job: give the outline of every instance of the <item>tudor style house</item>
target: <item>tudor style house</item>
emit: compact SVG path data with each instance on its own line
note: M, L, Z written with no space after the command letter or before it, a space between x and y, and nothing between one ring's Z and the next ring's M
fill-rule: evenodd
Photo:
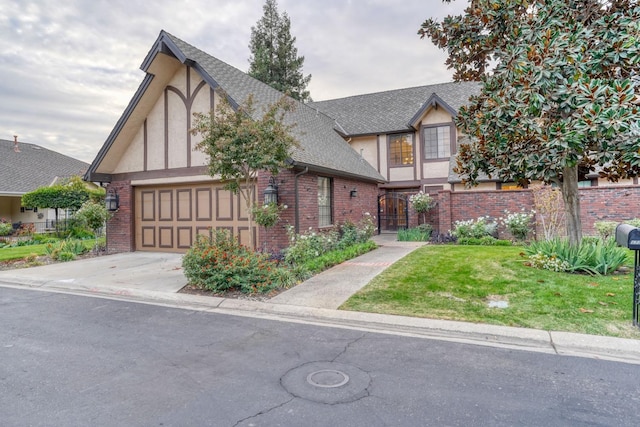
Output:
M249 228L247 210L242 201L224 188L224 183L207 173L207 160L204 154L193 150L199 139L191 134L193 113L215 110L222 89L233 106L241 104L252 93L259 114L262 108L277 101L284 94L162 30L141 65L145 78L88 170L85 180L108 184L108 194L118 197L118 209L107 225L107 244L109 252L142 250L159 251L185 251L191 246L197 234L208 234L210 229L225 229L244 243L249 243L249 233L253 233L258 246L269 251L287 247L286 225L297 231L318 230L346 221L358 222L366 213L377 216L379 231L393 231L418 224L418 218L409 206L408 195L421 191L432 194L438 205L427 218L437 232L446 233L456 221L487 215L498 219L507 210L533 209L533 193L514 184L485 179L476 188L466 189L457 175L452 172L457 150L464 137L455 126L454 120L458 111L481 86L474 82L447 83L401 89L304 104L299 102L286 119L296 125L294 133L301 145L291 152L290 167L274 178L263 172L257 178L258 197L277 186L279 203L287 205L279 224L269 229ZM583 178L581 191L583 230L593 232L593 222L600 220L622 220L639 216L640 190L635 179L614 184L603 182L594 175Z
M290 224L298 231L321 228L349 220L357 223L366 213L375 213L378 187L386 179L343 139L334 129L335 120L302 102L286 117L288 121L295 124L294 133L300 145L291 152L290 167L274 178L263 172L257 178L257 195L262 195L271 180L277 186L279 203L289 206L282 216L281 224L268 230L257 228L249 229L247 210L242 199L226 190L222 181L208 175L207 159L203 153L193 150L199 139L191 134L193 112L207 113L215 109L222 89L232 105L237 106L253 95L258 115L265 106L276 102L283 94L227 64L162 30L141 66L146 76L85 175L86 180L108 184L108 194L117 195L118 209L107 225L107 245L109 253L139 250L160 251L184 251L191 246L197 234L207 234L211 228L227 230L245 244L249 242L249 233L254 233L259 247L272 250L286 247L288 241L284 225Z

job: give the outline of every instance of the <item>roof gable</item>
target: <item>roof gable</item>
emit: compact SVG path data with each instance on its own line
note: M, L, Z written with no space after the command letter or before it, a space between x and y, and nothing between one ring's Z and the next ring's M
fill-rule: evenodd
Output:
M160 66L156 66L156 60L160 54L168 55L193 68L214 89L221 88L226 94L232 106L236 107L253 94L257 115L262 113L267 106L278 101L283 94L249 75L162 30L158 38L140 66L148 74L93 162L86 178L98 176L97 171L112 146L133 115L141 100L149 89L156 74L162 71ZM293 149L291 155L293 162L301 165L373 181L383 182L384 178L343 140L334 130L334 120L303 103L295 100L296 108L286 116L286 121L297 124L293 131L300 143L300 147ZM107 171L103 178L108 178Z
M34 144L19 142L16 151L14 141L0 140L0 194L13 194L20 195L34 190L40 187L52 185L59 178L81 175L87 171L89 164L62 154Z

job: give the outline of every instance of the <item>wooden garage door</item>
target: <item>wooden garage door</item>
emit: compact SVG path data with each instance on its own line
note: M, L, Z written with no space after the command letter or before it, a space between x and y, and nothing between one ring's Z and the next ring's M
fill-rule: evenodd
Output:
M192 244L197 234L208 235L211 229L226 229L234 236L238 237L241 243L249 245L249 236L247 211L243 200L218 184L183 184L170 186L135 187L135 242L136 250L147 251L185 252Z

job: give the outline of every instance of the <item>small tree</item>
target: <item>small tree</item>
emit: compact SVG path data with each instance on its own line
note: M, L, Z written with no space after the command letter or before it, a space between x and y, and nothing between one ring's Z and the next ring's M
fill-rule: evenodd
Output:
M287 161L290 157L290 150L299 144L291 132L295 124L285 124L285 114L294 107L293 102L285 97L265 108L264 114L258 115L255 110L253 96L249 96L244 103L234 110L229 103L224 93L219 91L222 102L218 104L216 111L208 114L195 113L195 125L192 133L201 135L203 140L195 147L208 155L209 172L211 176L219 176L225 183L225 188L236 194L240 194L244 200L249 214L249 230L253 228L253 216L257 178L259 172L265 170L276 176L281 169L288 167ZM250 246L255 248L253 234L250 232Z
M87 200L76 213L74 216L93 231L96 242L95 247L96 251L98 247L98 233L101 228L103 228L107 220L111 217L111 213L108 211L103 203Z
M422 216L422 224L426 223L426 213L430 211L435 205L434 199L428 194L421 191L418 193L410 196L410 201L415 211Z

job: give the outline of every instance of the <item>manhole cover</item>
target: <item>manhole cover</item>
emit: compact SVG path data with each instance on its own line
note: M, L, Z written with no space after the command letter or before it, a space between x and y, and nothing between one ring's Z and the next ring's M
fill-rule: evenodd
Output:
M332 388L339 387L346 384L349 380L349 376L343 372L329 369L325 369L310 373L307 377L307 382L312 385L317 387L328 388Z
M368 374L355 366L332 362L311 362L293 369L285 374L281 379L282 386L291 394L297 397L316 402L329 404L344 403L352 402L368 395L368 389L371 380Z

